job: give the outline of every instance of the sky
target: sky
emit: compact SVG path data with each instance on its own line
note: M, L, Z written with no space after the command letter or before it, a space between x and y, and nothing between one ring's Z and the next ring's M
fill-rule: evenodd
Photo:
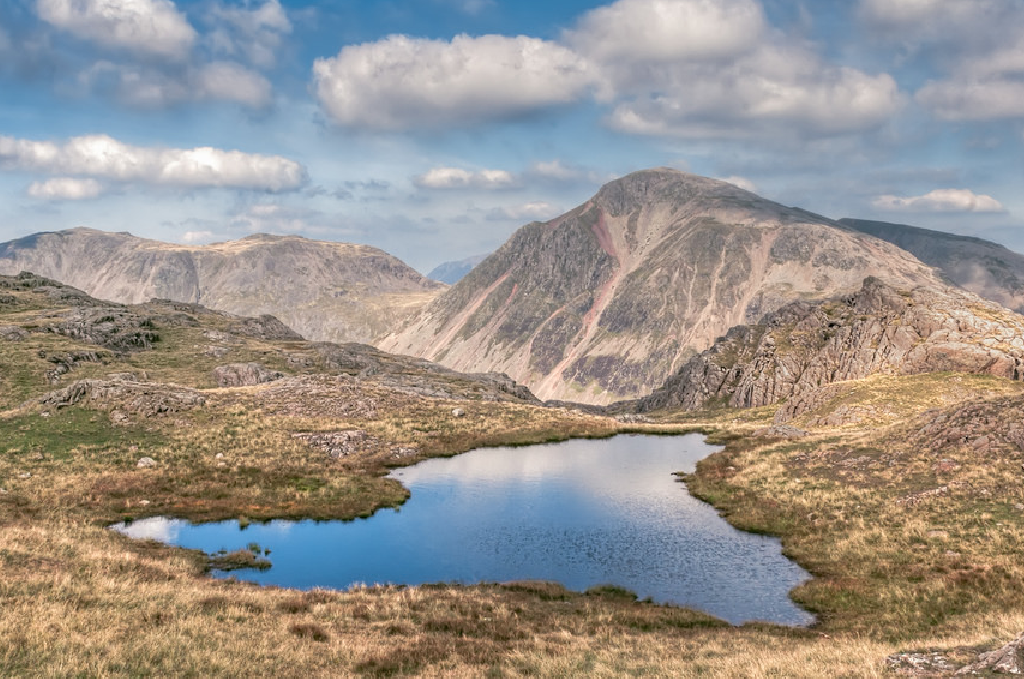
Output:
M1024 0L620 0L613 2L502 0L252 0L0 0L0 240L82 226L195 245L264 232L372 244L425 271L442 262L491 251L523 224L556 216L587 200L604 182L639 169L668 166L733 182L771 199L833 217L880 219L982 237L1024 251Z

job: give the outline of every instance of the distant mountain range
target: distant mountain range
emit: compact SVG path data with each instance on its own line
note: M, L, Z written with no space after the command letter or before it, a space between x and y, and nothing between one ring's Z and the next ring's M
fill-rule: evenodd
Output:
M96 297L121 303L141 303L155 297L193 303L240 315L273 314L309 340L373 343L443 291L447 286L424 277L393 256L369 246L258 234L236 241L200 246L169 244L124 234L78 228L65 231L39 234L0 244L0 275L28 271L72 285Z
M455 261L444 262L436 267L427 274L427 278L443 282L449 285L453 285L460 280L489 255L482 254Z
M951 282L984 298L997 302L1005 307L1019 312L1024 311L1024 256L995 243L980 238L963 236L901 224L853 219L840 219L841 224L892 243L909 252L925 263L938 268Z
M988 241L904 225L849 219L835 221L803 210L774 203L731 184L669 169L636 172L605 185L593 198L557 219L525 225L493 254L442 264L425 277L394 257L374 247L259 234L236 241L202 246L184 246L84 228L37 234L0 245L0 275L29 271L75 286L96 297L128 304L163 297L242 315L272 314L310 340L375 343L387 351L423 357L463 372L504 372L542 398L601 404L646 396L735 326L757 327L768 315L794 302L814 303L857 293L868 276L896 290L927 289L941 295L950 282L1013 310L1024 310L1024 256Z

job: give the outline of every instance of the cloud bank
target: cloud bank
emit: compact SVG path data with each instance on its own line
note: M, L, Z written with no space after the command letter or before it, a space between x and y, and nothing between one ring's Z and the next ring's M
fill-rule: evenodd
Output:
M283 157L251 154L208 147L185 149L131 146L105 135L72 137L62 144L0 136L0 168L14 170L105 179L165 186L257 189L271 191L295 190L307 181L307 172L301 164Z

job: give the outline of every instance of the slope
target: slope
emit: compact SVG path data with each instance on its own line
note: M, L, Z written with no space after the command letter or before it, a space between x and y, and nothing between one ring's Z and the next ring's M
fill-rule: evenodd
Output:
M868 274L905 287L939 283L933 271L906 252L884 241L848 230L820 216L774 203L727 183L663 168L635 173L605 185L591 200L555 220L525 226L463 279L427 307L405 329L383 340L382 349L422 356L460 370L499 370L530 386L539 397L601 404L650 392L684 362L734 325L752 322L796 299L822 299L857 289Z
M1019 312L1024 310L1024 256L996 243L979 238L963 236L901 224L855 219L840 219L840 224L890 242L911 253L923 262L937 268L953 283L980 296Z
M83 228L39 234L0 244L0 274L12 275L29 270L84 290L93 296L121 303L140 303L156 297L192 303L243 315L273 314L305 337L316 340L369 342L391 330L438 294L446 286L425 278L393 256L370 246L258 234L236 241L200 246L170 244L136 237L126 233L112 233Z

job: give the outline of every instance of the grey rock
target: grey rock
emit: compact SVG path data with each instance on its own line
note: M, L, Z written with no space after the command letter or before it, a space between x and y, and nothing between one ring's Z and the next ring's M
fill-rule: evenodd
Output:
M918 374L947 371L994 375L1018 380L1024 378L1024 344L1018 347L1014 340L1024 335L1024 318L969 293L946 287L920 287L904 293L869 276L857 294L818 304L797 302L769 315L760 325L735 327L706 351L692 358L658 390L638 402L639 412L668 408L699 409L713 400L735 407L759 407L785 400L774 421L779 424L818 407L836 394L831 384L880 374ZM844 416L853 422L867 414L852 411Z
M137 466L141 468L147 468L152 467L156 465L156 461L149 457L142 457L137 461Z
M27 338L29 333L20 327L8 325L6 326L0 326L0 340L12 342L20 342Z
M277 380L285 376L282 372L271 370L258 363L251 362L249 363L234 363L216 367L213 371L214 379L219 387L234 387L253 386Z
M989 673L1019 675L1024 674L1024 633L1017 638L1004 646L998 649L980 654L977 662L968 665L958 670L955 675L973 675L983 673Z
M465 411L460 408L456 408L451 411L452 416L458 418L464 417L465 415Z

